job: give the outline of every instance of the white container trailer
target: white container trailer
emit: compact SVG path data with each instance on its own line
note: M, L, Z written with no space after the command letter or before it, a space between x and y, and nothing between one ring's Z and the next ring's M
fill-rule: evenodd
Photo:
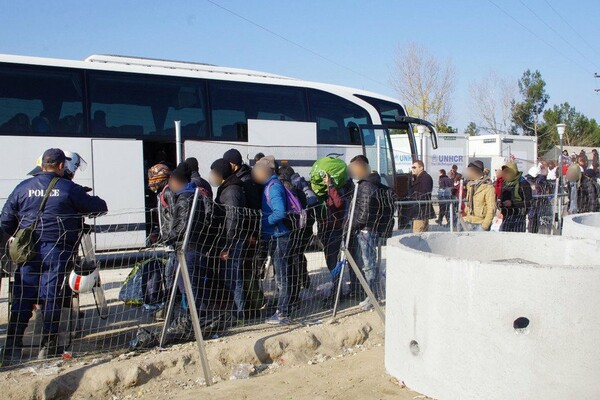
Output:
M468 135L455 133L438 134L438 149L433 149L431 145L431 141L424 139L424 158L425 168L433 178L434 184L434 194L438 186L439 169L443 169L449 172L453 164L457 166L460 173L464 172L468 164Z
M469 137L469 160L479 159L484 162L485 166L489 168L493 171L500 168L507 162L512 161L516 162L519 169L525 173L533 166L537 165L538 154L537 153L537 138L531 136L509 135L478 135Z
M422 140L417 133L416 138L417 150L419 154L416 158L423 160L426 169L434 179L434 189L438 186L438 177L440 169L444 169L448 172L453 165L457 165L459 172L463 172L466 168L468 164L469 148L469 138L467 134L449 133L440 133L438 136L438 149L433 149L429 134L424 134ZM413 161L409 141L407 135L391 135L392 145L394 151L396 171L399 173L410 173L411 167Z

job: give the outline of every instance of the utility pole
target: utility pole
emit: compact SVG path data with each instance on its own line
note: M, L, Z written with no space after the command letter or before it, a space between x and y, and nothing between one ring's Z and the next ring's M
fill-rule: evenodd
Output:
M600 78L600 74L596 73L594 75L595 78ZM595 92L600 92L600 88L598 88L593 90L595 90Z

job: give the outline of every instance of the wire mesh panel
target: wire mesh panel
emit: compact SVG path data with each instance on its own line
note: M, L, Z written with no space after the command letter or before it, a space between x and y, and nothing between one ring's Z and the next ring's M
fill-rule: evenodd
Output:
M95 228L69 230L64 228L56 242L36 241L37 257L23 263L13 263L5 253L2 257L3 278L1 288L0 330L4 344L4 366L18 365L61 356L65 353L81 355L158 346L162 326L167 325L167 344L194 339L189 316L189 303L193 301L198 311L204 336L208 338L250 325L264 323L286 301L291 322L313 321L329 314L333 305L334 277L343 244L342 236L347 226L348 194L344 196L338 222L332 224L324 203L286 216L286 247L275 248L279 238L265 236L262 228L263 214L258 210L222 206L197 192L198 199L189 224L171 230L168 236L149 237L149 247L143 249L111 251L95 254ZM176 275L180 257L185 257L195 294L189 299ZM364 299L351 293L352 281L350 273L346 269L343 289L344 307L355 305ZM172 316L165 322L165 309L173 292L175 301ZM131 234L138 234L137 227L127 223L129 212L121 214L120 226L131 227ZM129 231L119 228L119 235L114 235L114 248L118 249L122 238ZM51 264L61 271L53 275L46 272ZM328 246L329 266L326 260L323 242ZM65 246L66 237L73 239L73 247ZM109 239L104 234L103 245L110 247ZM393 215L387 215L386 222L393 221ZM47 284L50 274L54 283ZM385 297L381 288L380 299Z
M190 318L190 301L196 305L203 336L209 338L243 330L248 326L264 323L279 312L291 323L312 322L331 315L339 288L341 308L359 306L365 310L371 307L353 269L346 264L343 249L347 248L379 304L385 303L386 256L384 244L387 237L412 232L415 217L428 221L430 230L440 231L461 230L462 209L457 198L422 198L398 199L383 187L374 192L349 223L353 191L342 192L336 204L328 198L299 212L289 212L282 223L281 235L265 231L265 221L270 217L259 210L222 206L196 191L178 212L183 212L183 226L173 225L167 234L149 233L148 248L96 253L95 228L86 228L80 216L62 216L56 220L58 228L55 235L32 236L34 257L18 263L11 262L5 246L1 257L2 277L0 288L0 333L4 349L4 367L72 354L76 356L156 347L159 343L162 329L166 329L165 345L194 339ZM556 201L551 193L534 198L527 211L518 215L526 223L532 209L539 217L540 228L544 218L555 219ZM111 247L109 231L118 231L113 248L119 249L124 234L139 235L139 227L128 223L128 218L146 210L122 212L118 229L103 228L103 246ZM185 258L192 285L192 296L187 296L177 272L181 257ZM435 222L445 205L444 221ZM172 312L167 319L167 306L172 298Z

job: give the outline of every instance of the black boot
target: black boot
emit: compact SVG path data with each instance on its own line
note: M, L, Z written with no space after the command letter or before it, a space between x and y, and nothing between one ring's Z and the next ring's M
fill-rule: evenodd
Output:
M38 359L41 360L61 356L63 352L63 348L58 345L58 336L55 334L48 335L44 335L42 339L41 346L40 350L38 354Z
M191 319L187 314L183 315L179 315L176 319L172 321L167 330L167 334L172 341L184 341L191 340L194 334L192 326Z
M23 332L16 332L19 330L18 325L19 325L11 316L11 320L8 325L8 329L6 333L6 340L2 349L2 353L0 357L0 362L2 367L7 367L11 365L19 364L21 361L21 350L23 347ZM25 330L24 325L21 330Z

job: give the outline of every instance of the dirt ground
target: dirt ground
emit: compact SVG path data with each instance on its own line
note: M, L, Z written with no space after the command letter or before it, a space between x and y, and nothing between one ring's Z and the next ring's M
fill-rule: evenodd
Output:
M400 386L397 381L386 373L383 364L384 351L382 346L359 351L352 356L325 361L319 364L311 365L300 365L281 370L272 376L260 376L243 382L237 381L229 381L220 383L196 393L187 393L177 398L190 400L198 398L199 393L214 400L237 399L251 400L256 399L277 399L314 400L337 399L393 399L398 400L424 398L416 393Z
M3 399L109 399L114 400L145 399L190 399L201 398L224 399L412 399L424 397L410 391L386 374L384 369L383 326L375 312L359 313L349 310L335 320L322 320L311 326L267 327L262 325L206 342L206 348L215 384L207 388L202 375L196 343L190 343L138 353L127 353L81 358L25 367L0 373L0 385ZM234 375L241 379L231 380Z

